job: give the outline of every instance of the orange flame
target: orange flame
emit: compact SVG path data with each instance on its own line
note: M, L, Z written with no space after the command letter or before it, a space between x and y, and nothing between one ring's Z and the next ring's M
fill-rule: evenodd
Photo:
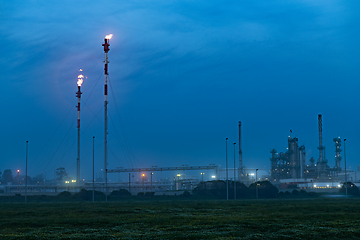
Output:
M106 35L105 38L106 39L111 39L113 35L114 34L108 34L110 35Z
M82 85L84 76L81 74L77 76L79 77L78 78L77 85L80 86Z

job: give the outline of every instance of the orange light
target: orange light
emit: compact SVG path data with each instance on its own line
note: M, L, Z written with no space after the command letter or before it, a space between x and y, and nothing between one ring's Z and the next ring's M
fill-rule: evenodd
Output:
M17 170L18 174L20 171L21 170Z
M143 172L142 177L145 177L145 174Z

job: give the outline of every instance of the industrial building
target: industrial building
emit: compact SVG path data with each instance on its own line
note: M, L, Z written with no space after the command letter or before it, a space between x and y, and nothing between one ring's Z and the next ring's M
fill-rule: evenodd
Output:
M341 138L339 137L333 139L335 148L335 162L334 167L329 167L328 161L325 157L325 148L322 143L322 116L320 113L318 116L319 140L319 144L318 148L319 152L319 157L317 161L312 157L309 159L309 163L306 165L306 154L304 145L298 147L298 138L289 136L288 139L288 147L286 151L278 153L275 148L270 151L271 155L270 162L271 160L271 173L270 180L279 185L283 183L302 185L305 183L311 183L312 187L314 182L320 182L345 181L345 174L339 165L342 159L341 154Z

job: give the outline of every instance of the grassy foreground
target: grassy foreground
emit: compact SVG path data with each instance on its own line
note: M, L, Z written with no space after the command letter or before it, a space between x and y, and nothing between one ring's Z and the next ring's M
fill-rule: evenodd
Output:
M310 199L308 200L255 200L221 201L143 201L136 202L86 203L77 202L71 203L0 203L0 239L158 239L297 239L360 239L360 199Z

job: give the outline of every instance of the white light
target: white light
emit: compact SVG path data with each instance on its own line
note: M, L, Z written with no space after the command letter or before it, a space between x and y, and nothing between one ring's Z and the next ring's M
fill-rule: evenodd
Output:
M329 185L326 186L329 188Z
M316 188L316 185L313 186Z
M341 186L339 183L338 187L340 188Z
M212 175L211 178L214 179L217 177L214 175Z
M255 174L254 173L250 173L250 176L254 176Z

